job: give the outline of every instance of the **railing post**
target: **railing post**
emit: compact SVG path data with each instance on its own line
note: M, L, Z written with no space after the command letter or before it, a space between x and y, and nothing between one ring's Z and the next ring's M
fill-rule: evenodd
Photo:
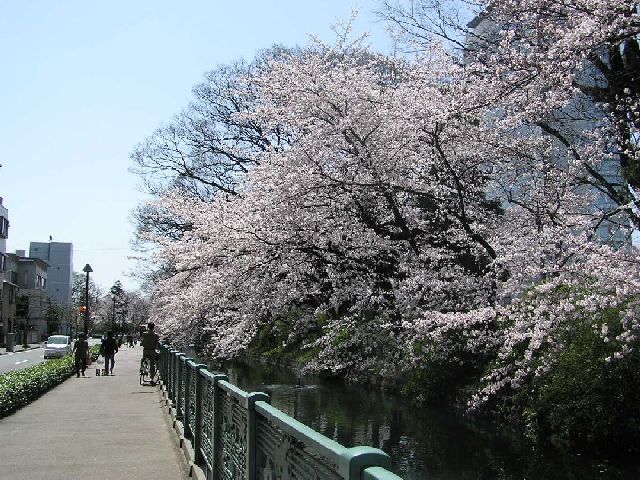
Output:
M176 350L173 356L172 369L173 367L172 376L172 391L173 395L172 396L173 404L175 407L177 400L178 375L179 363L179 359L178 354L182 353Z
M188 411L190 400L190 389L189 391L190 383L190 370L189 363L192 359L186 356L182 360L182 381L183 383L182 388L184 391L184 395L182 399L182 421L184 425L188 424ZM187 427L185 426L185 432L187 432Z
M389 470L391 464L390 456L383 451L372 447L362 446L347 448L340 458L340 471L345 480L360 480L364 469L370 467L381 467Z
M166 388L168 375L167 374L168 349L165 345L161 345L160 351L161 353L161 372L162 380Z
M183 380L185 383L184 389L185 393L184 398L184 413L183 417L184 431L184 436L187 438L192 438L192 433L190 427L190 408L192 400L190 395L191 391L191 380L192 382L191 373L192 369L190 363L194 363L190 359L186 358L185 359L183 367L184 369Z
M183 382L182 373L184 367L183 358L185 358L185 353L178 353L176 356L177 362L176 375L177 379L175 396L176 418L178 420L182 420L182 405L183 399L181 398L182 382Z
M159 350L159 356L157 362L157 366L159 374L159 377L162 377L162 372L161 368L162 364L162 344L160 344L158 348Z
M169 398L171 402L175 405L175 391L176 369L176 356L179 352L173 349L169 351L169 380L168 384L169 388Z
M250 392L247 398L247 440L246 463L246 480L256 480L256 452L257 448L256 443L256 419L255 402L262 401L270 404L270 397L266 393L260 392Z
M201 424L202 414L202 400L201 402L203 381L199 371L206 368L206 364L194 364L193 369L194 381L196 382L195 397L195 432L193 432L193 445L195 458L194 459L194 463L198 465L202 462L201 444L202 432Z

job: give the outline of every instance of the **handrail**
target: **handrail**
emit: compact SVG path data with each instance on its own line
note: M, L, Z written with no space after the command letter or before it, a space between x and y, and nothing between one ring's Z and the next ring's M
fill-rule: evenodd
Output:
M323 454L329 457L335 456L339 458L347 449L347 448L305 425L276 408L264 402L257 402L255 407L257 412L286 432L298 440L318 450Z
M247 392L230 383L226 375L212 373L202 364L198 364L181 353L161 344L160 371L162 385L168 398L176 407L177 419L184 423L185 440L191 441L195 455L194 461L204 472L207 478L242 478L248 480L263 480L291 475L295 478L319 478L353 480L403 480L389 471L390 457L382 450L364 446L348 448L312 429L269 404L269 396L261 392Z

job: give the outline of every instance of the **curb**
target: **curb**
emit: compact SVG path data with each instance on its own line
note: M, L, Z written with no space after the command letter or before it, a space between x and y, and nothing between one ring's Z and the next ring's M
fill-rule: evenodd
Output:
M160 393L162 397L162 404L165 411L172 419L172 425L178 439L180 448L183 454L184 458L189 470L189 477L199 480L207 480L206 475L202 469L194 463L195 455L191 442L184 437L184 427L181 421L176 419L176 412L175 408L168 397L165 385L161 382L160 387Z

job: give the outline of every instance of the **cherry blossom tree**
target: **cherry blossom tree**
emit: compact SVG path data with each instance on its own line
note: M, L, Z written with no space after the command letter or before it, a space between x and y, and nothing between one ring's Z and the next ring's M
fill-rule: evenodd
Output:
M493 172L492 181L506 209L504 219L511 233L496 228L496 261L509 273L499 284L498 302L489 308L462 315L424 316L415 330L417 340L436 339L447 348L429 347L438 354L456 351L443 340L452 327L463 333L455 347L474 352L479 344L497 348L495 361L482 380L482 386L470 402L472 409L503 403L511 409L549 386L558 367L585 330L598 339L597 355L589 361L611 365L633 359L638 346L638 267L636 250L610 235L612 231L630 232L631 223L638 228L638 78L640 74L638 48L638 4L631 1L580 1L576 2L499 0L487 2L387 2L383 15L394 23L399 33L411 48L428 49L437 37L460 51L452 54L465 64L470 82L483 84L484 96L478 95L469 108L482 108L495 122L495 128L509 135L538 140L538 148ZM481 319L496 327L482 338L474 334ZM417 363L425 354L424 348L413 355ZM465 14L458 6L472 7Z
M579 12L556 1L478 3L477 20L468 29L444 2L435 2L435 17L428 17L427 2L412 2L414 11L389 6L387 14L420 49L414 56L392 57L372 52L345 33L333 46L317 42L304 49L260 57L259 68L244 70L221 90L212 89L197 109L179 122L183 129L161 130L139 152L145 165L164 162L170 180L159 180L158 201L147 208L166 219L165 228L143 228L140 235L157 246L157 261L165 270L156 282L151 316L176 344L199 342L212 357L228 358L240 354L267 329L283 345L312 351L308 367L358 377L363 373L393 375L436 366L458 368L481 380L468 406L476 409L509 402L513 394L526 395L535 383L551 376L579 330L591 332L603 347L594 361L606 364L624 363L638 349L638 264L634 248L601 232L603 227L624 230L637 220L635 165L637 161L637 84L619 89L616 82L634 83L634 50L637 46L637 13L629 2L584 1ZM433 41L434 34L464 50L461 55ZM221 101L233 104L222 121L217 114ZM199 171L207 181L189 173Z
M184 291L174 283L188 281L193 319L208 318L207 330L221 336L212 341L218 355L231 355L246 347L262 323L294 305L328 317L316 346L322 351L313 367L340 370L356 367L365 370L378 360L376 342L396 338L393 348L399 351L405 324L416 318L416 312L462 312L492 304L496 297L495 247L491 240L503 214L488 174L508 157L512 161L521 156L515 146L505 142L482 112L469 112L466 96L478 94L463 81L465 73L444 51L435 48L416 63L375 55L345 41L334 47L319 45L302 54L271 61L266 74L247 79L258 91L255 109L242 114L240 120L288 132L288 148L256 152L255 165L237 196L204 203L176 192L161 205L180 218L189 218L193 228L176 246L166 245L165 258L182 273L174 277L163 295ZM317 324L308 314L287 328L302 337ZM377 334L382 327L391 333L387 337ZM219 325L231 321L234 332Z

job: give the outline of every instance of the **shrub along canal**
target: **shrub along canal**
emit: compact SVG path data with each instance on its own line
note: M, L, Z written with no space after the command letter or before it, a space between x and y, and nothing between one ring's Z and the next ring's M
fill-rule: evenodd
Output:
M368 445L382 449L392 457L392 471L407 480L524 480L575 480L637 480L640 476L640 464L637 459L629 459L630 465L622 466L603 461L592 460L589 456L566 452L550 446L544 447L534 444L519 432L488 422L473 420L445 409L417 406L398 395L333 380L309 376L300 377L296 372L281 366L264 365L257 362L235 362L226 362L223 369L233 383L247 391L262 391L270 394L272 405L326 436L346 446Z

